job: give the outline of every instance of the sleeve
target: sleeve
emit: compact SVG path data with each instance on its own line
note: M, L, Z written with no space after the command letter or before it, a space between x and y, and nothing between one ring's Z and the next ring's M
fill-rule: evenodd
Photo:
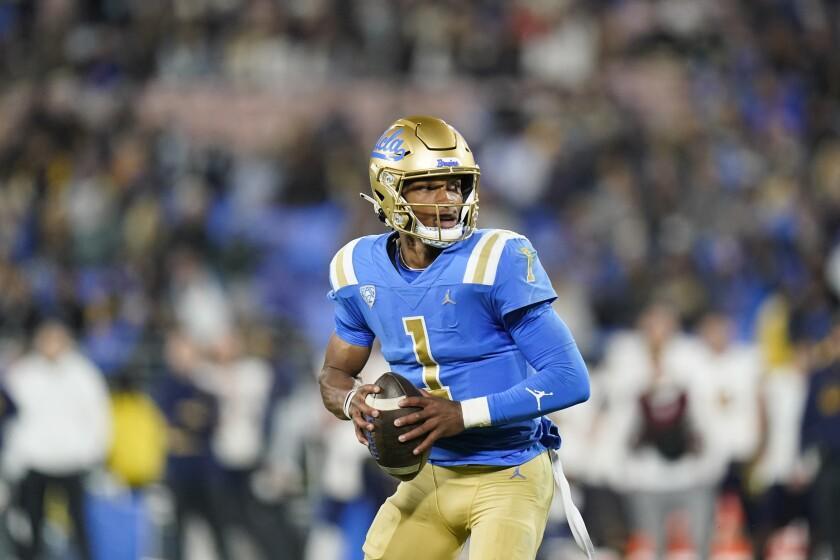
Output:
M79 393L82 408L85 412L88 429L86 440L90 460L94 462L104 459L110 446L113 431L111 397L108 391L103 375L92 362L85 361L78 364L85 378L85 386Z
M805 400L800 427L800 451L805 451L819 441L819 434L820 416L817 404L817 397L820 391L822 383L823 372L817 371L810 374L808 381L807 395Z
M354 302L349 298L339 296L334 292L330 292L329 297L335 302L335 332L341 339L350 344L357 346L369 347L372 345L375 335L368 326L362 314L354 304Z
M0 385L0 422L1 422L13 416L17 413L17 406L10 394L4 386Z
M540 303L553 301L557 296L533 246L527 238L520 236L507 241L503 249L499 263L495 281L490 292L491 304L499 318L503 318L513 311Z
M172 392L170 388L171 384L169 377L172 373L168 371L163 374L165 377L154 386L150 393L153 400L168 422L171 420L172 402L171 396Z
M466 428L501 424L542 416L574 405L587 400L590 394L588 371L569 329L546 301L513 316L514 321L509 325L509 331L521 352L537 373L505 391L461 402Z

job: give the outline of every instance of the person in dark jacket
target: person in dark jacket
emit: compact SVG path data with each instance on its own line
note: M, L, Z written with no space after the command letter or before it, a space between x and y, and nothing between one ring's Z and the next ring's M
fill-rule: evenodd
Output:
M831 335L813 348L810 358L810 374L808 380L808 389L801 429L801 445L804 452L814 450L819 458L819 466L811 488L811 541L809 547L809 558L817 558L822 546L828 546L834 559L840 558L840 509L840 415L840 323L834 327Z
M218 405L215 397L195 384L194 376L199 366L199 355L195 345L181 332L171 332L167 337L165 350L167 373L156 388L155 397L158 405L166 417L168 428L168 454L165 481L172 494L174 505L174 537L168 557L179 560L185 557L184 547L186 522L191 517L203 518L211 532L219 557L223 560L232 558L221 520L216 494L213 488L213 461L210 446L212 436L218 421Z

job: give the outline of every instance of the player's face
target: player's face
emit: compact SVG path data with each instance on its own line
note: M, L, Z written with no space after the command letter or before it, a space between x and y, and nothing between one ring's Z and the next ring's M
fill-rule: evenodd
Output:
M413 211L422 224L427 227L453 228L457 225L461 207L456 205L463 204L462 179L457 177L439 178L419 179L409 182L404 186L402 194L404 199L410 204L426 204L430 206L414 206Z

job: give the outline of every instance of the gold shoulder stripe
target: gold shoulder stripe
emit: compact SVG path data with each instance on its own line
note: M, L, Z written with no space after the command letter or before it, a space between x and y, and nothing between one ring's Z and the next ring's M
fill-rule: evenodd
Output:
M506 230L494 230L485 233L473 249L468 261L463 281L467 283L493 285L504 246L509 239L523 237L519 234Z
M495 246L498 243L501 236L501 232L495 232L490 235L488 240L480 252L478 258L474 275L470 283L482 283L487 271L489 257Z

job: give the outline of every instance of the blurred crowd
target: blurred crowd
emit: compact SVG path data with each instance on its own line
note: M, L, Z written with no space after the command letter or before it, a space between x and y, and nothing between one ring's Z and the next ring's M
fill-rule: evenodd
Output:
M837 325L840 273L840 4L834 0L483 0L471 2L448 0L6 0L0 4L0 411L5 426L2 557L34 558L39 548L59 557L69 536L78 558L201 557L356 558L370 518L391 488L343 424L323 412L313 383L322 348L333 327L326 270L334 251L354 236L382 231L357 193L367 191L367 156L380 131L401 114L439 114L469 140L481 169L481 226L514 229L530 237L558 289L557 309L573 331L593 374L592 402L557 416L565 435L563 455L584 499L586 518L604 555L663 555L687 542L704 557L714 553L840 555L840 374ZM544 558L566 557L559 521L546 534ZM132 546L115 537L127 526ZM371 376L388 367L376 361Z

